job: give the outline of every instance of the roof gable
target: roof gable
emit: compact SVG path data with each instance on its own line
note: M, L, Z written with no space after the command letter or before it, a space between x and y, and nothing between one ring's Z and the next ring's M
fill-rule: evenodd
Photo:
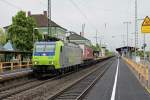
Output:
M37 26L40 27L48 27L48 19L45 15L41 14L36 14L34 15L30 15L36 22ZM49 23L51 27L58 27L63 29L66 30L66 29L57 24L53 21L51 20Z
M71 40L88 40L89 42L89 40L80 35L79 35L75 33L71 34L69 36L70 41Z
M0 47L0 51L1 51L5 50L1 44Z
M4 45L4 49L7 50L14 51L13 47L10 41L9 41Z
M28 14L28 16L32 17L35 21L37 25L37 27L48 27L48 17L44 14L30 14L32 13ZM53 27L58 27L66 31L68 30L66 29L61 26L57 24L53 21L51 21L53 20L49 21L50 26ZM8 29L10 25L8 26L6 26L3 28L7 30Z

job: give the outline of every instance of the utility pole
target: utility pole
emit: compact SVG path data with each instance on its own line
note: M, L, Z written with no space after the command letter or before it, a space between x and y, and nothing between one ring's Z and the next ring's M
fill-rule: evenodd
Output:
M137 19L137 0L135 0L135 58L136 56L137 51L136 48L138 48L138 32Z
M51 0L48 0L48 35L49 35L53 34L51 32Z
M100 47L102 47L102 39L103 37L101 35L100 40Z
M122 42L124 47L125 45L125 35L123 33L122 38L123 36L123 41Z
M130 22L124 22L122 23L127 25L127 55L129 58L129 48L128 45L129 47L128 40L128 31L129 27L128 29L130 23L131 25L131 22Z
M144 53L144 66L145 68L146 60L146 54L145 50L146 46L145 37L145 32L144 34L144 38L143 43L144 41L143 45Z
M98 36L97 35L97 29L96 32L96 46L98 42L97 41Z
M85 24L82 24L82 31L81 36L84 36L85 26Z
M144 68L146 68L146 53L145 49L147 45L146 44L146 37L144 32L143 35L144 33L143 40L143 44L142 48L143 46L144 56ZM139 21L144 21L144 19L137 19L137 23ZM144 69L145 71L147 70L145 69Z
M128 41L128 34L129 24L131 24L131 22L124 22L122 23L127 25L127 48L129 46Z

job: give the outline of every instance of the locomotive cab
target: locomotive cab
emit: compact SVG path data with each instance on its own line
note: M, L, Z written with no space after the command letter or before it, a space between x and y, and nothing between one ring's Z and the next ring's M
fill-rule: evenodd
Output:
M62 45L63 47L63 42L61 41L54 41L50 42L36 42L34 46L33 54L32 59L33 67L33 71L39 72L43 72L43 73L51 71L55 69L59 69L60 67L59 56L61 51Z

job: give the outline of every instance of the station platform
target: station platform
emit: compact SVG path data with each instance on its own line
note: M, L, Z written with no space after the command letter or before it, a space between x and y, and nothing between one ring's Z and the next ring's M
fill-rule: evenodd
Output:
M116 59L116 61L112 64L108 70L104 75L91 90L86 96L84 100L150 100L150 93L147 92L145 88L141 85L139 81L128 67L128 65L121 59ZM117 70L118 67L118 72Z
M23 68L21 69L17 69L12 71L8 71L1 73L0 74L0 82L4 80L10 79L18 77L24 76L32 72L31 68Z

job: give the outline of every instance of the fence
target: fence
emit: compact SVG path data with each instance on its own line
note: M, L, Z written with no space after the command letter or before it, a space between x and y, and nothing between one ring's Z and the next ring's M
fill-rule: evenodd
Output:
M32 66L32 62L30 61L22 61L20 62L0 62L0 73L4 72L5 71L12 71L16 69L27 68Z
M150 72L150 69L148 64L145 64L145 67L143 64L139 64L129 59L125 58L124 59L136 73L138 77L138 78L142 83L143 84L147 87L149 87L150 89L150 74L149 76Z

